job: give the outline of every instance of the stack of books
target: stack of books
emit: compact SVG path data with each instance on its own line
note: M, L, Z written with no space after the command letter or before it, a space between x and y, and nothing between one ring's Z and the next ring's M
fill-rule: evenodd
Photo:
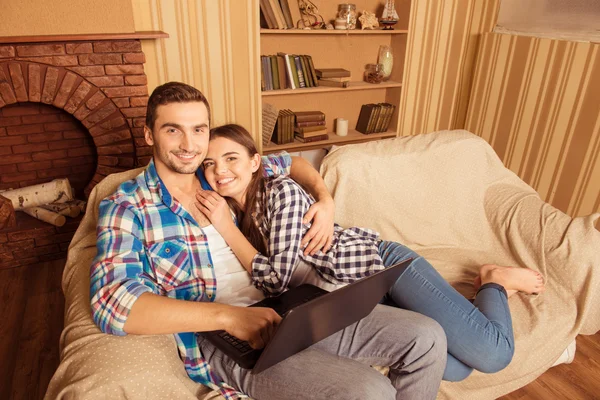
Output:
M351 77L351 72L347 70L340 68L328 68L324 69L317 69L315 70L318 81L318 86L325 86L345 88L348 87Z
M298 112L294 112L295 116L295 136L297 140L304 143L308 143L328 139L325 117L325 114L320 111L300 111Z
M261 55L261 87L262 91L285 89L292 89L312 87L318 86L317 77L311 55L297 55L282 53L276 55Z
M283 144L290 143L294 141L294 124L295 118L294 113L288 109L284 109L279 111L276 125L271 139L274 143L279 144Z
M387 131L391 121L396 106L389 103L377 103L379 104L370 103L362 105L358 120L357 121L356 130L362 133L367 134L383 132Z

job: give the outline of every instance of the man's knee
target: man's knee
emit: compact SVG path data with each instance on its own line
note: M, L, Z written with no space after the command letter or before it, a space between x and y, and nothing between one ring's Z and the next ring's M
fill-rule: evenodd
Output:
M406 324L409 328L408 330L412 338L411 348L404 361L405 366L413 362L424 363L428 365L439 364L445 366L447 353L447 342L445 332L439 323L429 317L416 313L409 312L412 314ZM407 330L405 325L403 331L406 335Z
M431 356L437 356L442 354L445 361L447 350L447 339L444 330L438 322L428 317L420 315L422 321L417 326L416 339L424 349L430 349Z

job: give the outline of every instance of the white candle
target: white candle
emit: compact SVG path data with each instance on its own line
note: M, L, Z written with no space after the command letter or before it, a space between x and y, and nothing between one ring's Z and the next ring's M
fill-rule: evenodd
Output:
M337 118L336 123L336 134L339 136L346 136L348 133L348 120L343 118Z

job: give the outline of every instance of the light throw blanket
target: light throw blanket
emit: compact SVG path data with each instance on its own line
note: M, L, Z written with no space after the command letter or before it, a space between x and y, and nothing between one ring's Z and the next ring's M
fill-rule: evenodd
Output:
M490 262L511 265L526 265L542 272L547 278L547 292L537 297L516 296L510 300L517 339L515 359L507 369L495 375L474 374L462 383L442 383L440 399L492 399L525 385L547 369L578 333L589 334L599 331L600 307L598 303L598 270L600 266L600 234L592 227L598 215L572 219L541 201L534 191L504 167L486 142L464 131L451 131L342 147L328 156L322 166L322 173L337 202L336 220L345 226L357 225L377 229L387 239L400 241L424 255L465 294L472 294L471 285L479 264ZM100 200L115 191L120 183L136 176L142 168L108 176L92 191L85 216L71 243L63 278L63 291L65 295L65 326L61 339L61 362L48 388L45 399L98 399L102 398L139 400L170 399L223 399L219 395L189 379L181 361L172 335L115 337L101 333L92 321L89 303L89 268L95 255L97 211Z
M443 382L439 399L493 399L526 385L547 370L578 334L593 334L600 329L600 232L594 228L600 214L572 218L541 200L535 191L504 166L488 143L467 131L442 131L434 133L340 147L326 157L321 167L321 173L336 202L336 221L343 226L365 226L379 231L384 239L401 242L419 253L431 262L439 272L463 294L470 297L474 294L472 283L480 265L488 263L527 267L539 271L546 278L546 292L537 296L516 295L509 300L516 339L516 351L512 362L506 369L495 374L473 373L466 381L455 383Z

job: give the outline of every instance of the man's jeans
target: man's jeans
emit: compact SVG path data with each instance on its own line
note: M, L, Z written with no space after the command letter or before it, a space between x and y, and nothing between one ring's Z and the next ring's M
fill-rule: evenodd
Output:
M200 335L198 342L203 355L215 372L228 384L258 400L318 400L390 400L394 399L417 400L435 399L446 363L447 346L444 333L440 325L428 317L409 311L378 304L367 317L266 370L255 375L239 366ZM376 371L371 365L390 366L389 378Z
M448 349L447 363L443 379L450 381L459 381L466 378L474 369L487 373L496 372L506 367L510 362L514 353L514 341L512 323L506 292L502 286L492 283L483 285L472 303L455 290L425 259L406 247L397 243L382 241L379 247L379 252L386 266L391 266L413 256L414 260L405 270L389 292L384 302L431 317L440 324L446 333Z

